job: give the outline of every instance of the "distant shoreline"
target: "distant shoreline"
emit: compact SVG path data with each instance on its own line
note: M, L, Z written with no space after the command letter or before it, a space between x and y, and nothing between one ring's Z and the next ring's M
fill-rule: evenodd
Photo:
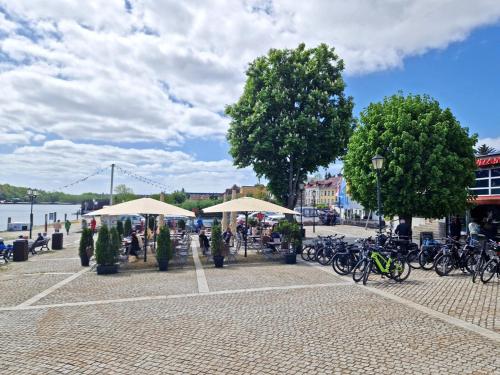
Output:
M33 203L33 205L79 205L82 203L59 203L41 202L35 202L37 203ZM29 202L0 202L0 205L28 205L31 203Z

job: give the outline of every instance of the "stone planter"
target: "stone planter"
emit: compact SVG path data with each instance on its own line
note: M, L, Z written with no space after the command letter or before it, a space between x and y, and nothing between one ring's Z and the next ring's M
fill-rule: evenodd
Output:
M169 261L168 259L157 259L158 265L159 267L159 271L168 271L168 267Z
M213 258L215 267L218 268L222 268L224 263L224 256L220 255L214 255Z
M118 265L116 264L112 264L114 265L97 265L96 269L98 275L114 274L118 272Z

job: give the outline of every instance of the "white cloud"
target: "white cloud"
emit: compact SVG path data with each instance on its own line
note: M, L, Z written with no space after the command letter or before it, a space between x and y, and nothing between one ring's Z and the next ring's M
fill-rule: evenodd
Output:
M156 155L151 147L144 150L124 148L124 144L142 142L180 148L184 142L194 139L224 139L229 120L220 115L225 105L236 100L242 91L247 63L272 48L294 48L302 41L311 47L323 42L333 45L346 64L346 73L353 75L403 66L405 57L421 54L433 48L445 48L451 43L464 40L473 29L499 21L500 4L499 0L385 0L328 0L306 1L284 0L130 0L133 9L128 13L123 0L42 0L0 0L0 30L0 144L24 145L1 159L9 161L8 176L20 180L40 167L52 177L54 164L62 170L56 181L62 182L70 172L87 170L94 163L119 157L119 161L155 175L154 169L161 169L165 178L175 178L174 183L200 188L194 181L203 177L203 185L221 188L234 183L231 179L249 179L249 171L235 171L229 159L205 164L184 153L168 160L169 151L159 150L164 154ZM113 145L93 149L91 142ZM51 139L41 146L33 146L46 139ZM32 164L35 157L44 163Z
M500 137L495 137L497 138L485 138L479 139L477 145L476 143L476 147L479 147L481 145L485 144L495 149L497 151L495 152L500 152Z
M121 168L140 176L147 178L167 187L171 191L183 187L189 191L197 191L207 189L211 191L222 191L233 184L254 184L254 173L249 169L236 169L230 160L205 161L197 160L189 154L179 151L169 151L161 149L147 149L125 148L109 145L80 144L65 140L47 141L41 146L25 146L17 148L13 152L2 155L2 174L8 177L8 183L26 186L26 176L30 176L32 182L38 184L38 188L46 190L56 189L91 174L96 170L110 165L114 163ZM99 175L73 187L65 188L66 192L107 191L109 184L109 167L105 175ZM157 193L160 189L132 178L116 169L116 184L124 183L141 193Z
M193 137L221 138L227 129L228 120L219 115L225 105L237 99L244 81L244 70L249 61L273 47L294 47L304 40L310 47L324 41L335 46L346 62L347 72L355 74L401 66L405 57L422 53L431 48L444 48L451 42L463 40L474 27L498 21L500 14L500 2L495 0L461 1L410 0L370 1L366 0L301 2L293 0L235 0L177 1L131 0L132 12L127 12L124 1L36 1L32 0L0 1L12 19L0 14L0 28L8 33L8 37L0 41L0 51L10 58L10 62L0 67L0 82L3 92L0 102L0 126L14 122L26 129L74 140L106 139L110 142L163 141L176 144ZM15 31L24 26L26 30L21 36Z

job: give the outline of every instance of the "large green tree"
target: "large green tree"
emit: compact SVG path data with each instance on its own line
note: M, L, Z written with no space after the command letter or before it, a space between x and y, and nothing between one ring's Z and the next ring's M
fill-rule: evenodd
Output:
M359 123L350 140L347 153L344 159L344 172L349 188L351 196L367 208L375 210L377 206L376 197L376 173L372 167L371 159L376 153L381 155L386 159L381 174L381 190L383 213L388 216L397 215L411 221L411 216L431 218L438 218L465 210L469 193L467 189L475 183L475 167L474 146L477 141L477 135L469 136L467 128L462 128L449 109L442 109L437 101L427 96L398 94L384 99L383 103L372 103L361 114Z
M344 96L345 85L341 74L344 68L343 61L335 54L334 49L322 44L315 48L308 49L302 44L295 49L270 50L267 56L259 57L250 64L246 73L247 78L243 94L236 103L227 107L225 112L232 118L227 138L231 146L230 151L236 166L241 168L252 166L258 177L266 177L269 182L268 186L272 193L284 204L292 209L296 203L298 194L298 185L306 179L308 173L312 173L320 167L325 167L345 153L347 143L353 128L352 110L353 106L352 98Z

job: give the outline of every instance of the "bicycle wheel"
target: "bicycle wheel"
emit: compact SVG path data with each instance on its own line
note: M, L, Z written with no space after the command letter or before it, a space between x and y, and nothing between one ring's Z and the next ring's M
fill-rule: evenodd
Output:
M346 275L350 273L355 263L351 255L349 254L342 253L338 253L333 257L332 262L332 267L335 272L340 275Z
M449 274L453 267L453 262L451 257L448 253L437 258L434 265L435 267L436 273L440 276L445 276Z
M408 262L403 259L398 258L394 260L390 270L390 277L396 281L401 282L407 279L409 276L411 272L411 268L412 268Z
M314 247L309 247L307 251L307 260L309 261L313 261L315 260L316 252L316 248Z
M322 249L320 249L316 254L316 258L319 264L324 265L322 266L326 265L330 262L331 258L328 254L328 250L324 248Z
M310 247L309 245L302 247L301 258L305 261L309 261L307 254L308 250Z
M497 260L496 259L492 259L486 263L482 271L481 272L481 280L484 284L488 282L493 278L495 274L498 274L499 270L499 264Z
M372 266L371 268L372 261L370 260L368 265L369 266L365 267L363 274L363 285L366 285L368 280L369 275L371 272Z
M422 269L427 270L431 270L434 266L434 260L431 254L427 251L421 251L419 254L419 263Z
M469 274L474 275L475 270L478 259L472 254L467 254L469 255L465 255L465 259L462 260L463 264L465 265L465 269Z
M411 268L417 269L421 267L420 263L419 262L419 251L418 249L414 249L409 252L407 256L407 261Z
M353 270L353 279L356 283L357 282L361 281L363 277L365 269L371 267L369 264L368 259L361 259L356 265Z
M474 272L472 276L472 280L474 284L475 283L477 278L480 277L481 272L483 267L484 261L483 257L481 256L478 257L480 258L476 260L476 262Z

